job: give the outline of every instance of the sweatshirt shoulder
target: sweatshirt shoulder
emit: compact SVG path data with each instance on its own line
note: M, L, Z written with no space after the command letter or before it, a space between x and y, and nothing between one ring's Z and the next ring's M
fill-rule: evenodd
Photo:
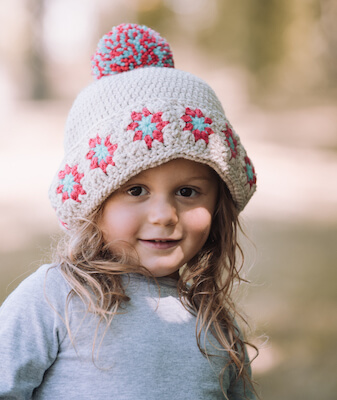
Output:
M59 295L64 291L70 291L71 289L69 284L66 280L62 273L59 265L53 264L45 264L40 266L37 270L25 279L19 286L27 287L31 287L39 291L43 290L47 293L51 293L55 292Z
M71 287L62 274L59 266L51 264L45 264L40 267L33 273L21 282L17 288L9 295L3 304L2 308L6 308L7 305L15 303L18 307L21 303L22 306L30 304L31 305L35 303L41 307L46 302L52 302L56 307L58 303L63 307L65 303L65 300L71 290Z

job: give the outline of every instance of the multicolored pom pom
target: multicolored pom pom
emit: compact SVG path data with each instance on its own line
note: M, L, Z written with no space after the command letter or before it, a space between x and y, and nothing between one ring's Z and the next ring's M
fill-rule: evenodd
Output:
M168 42L164 39L155 31L145 26L141 26L136 24L122 24L115 27L108 33L102 37L98 44L96 52L92 58L92 71L97 80L104 76L111 75L131 70L142 67L163 67L174 68L174 63L172 54Z

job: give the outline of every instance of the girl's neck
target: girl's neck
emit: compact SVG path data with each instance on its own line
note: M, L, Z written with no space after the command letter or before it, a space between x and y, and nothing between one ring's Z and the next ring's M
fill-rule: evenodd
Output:
M174 279L174 280L178 281L180 276L179 274L179 270L178 270L173 273L166 276L165 277Z

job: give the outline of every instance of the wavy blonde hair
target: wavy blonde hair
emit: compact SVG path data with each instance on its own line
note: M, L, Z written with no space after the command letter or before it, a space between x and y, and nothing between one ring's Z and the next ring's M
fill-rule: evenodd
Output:
M254 345L244 340L235 321L238 317L247 323L238 312L231 298L233 285L245 281L240 274L244 259L243 251L238 242L238 230L242 231L237 211L226 185L220 181L217 205L213 218L212 227L209 238L199 253L182 268L178 286L179 296L184 306L196 316L196 338L199 349L207 357L211 357L201 342L201 333L205 332L205 338L209 332L215 337L224 353L224 358L229 354L230 361L222 370L219 377L220 385L225 397L227 398L222 383L225 370L229 367L234 369L237 380L243 379L245 389L255 392L250 375L245 348L247 344L259 352ZM100 323L106 323L105 333L122 304L129 301L122 283L121 275L129 273L140 273L151 278L151 274L146 268L141 266L133 249L125 247L115 252L111 251L111 243L106 244L98 224L104 207L104 203L87 218L81 221L78 229L66 235L60 240L55 255L55 265L60 265L63 274L72 288L67 298L66 311L66 325L71 339L68 310L71 298L76 295L87 305L87 311L96 314L100 319L94 336L92 357L94 362L95 344Z

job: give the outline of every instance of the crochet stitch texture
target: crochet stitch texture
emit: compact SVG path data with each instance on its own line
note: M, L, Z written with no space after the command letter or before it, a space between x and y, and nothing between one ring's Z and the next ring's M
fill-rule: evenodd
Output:
M226 183L238 210L242 211L256 189L256 176L254 167L234 129L230 124L216 95L207 83L192 74L173 68L173 59L168 68L159 63L153 67L153 62L145 68L141 67L101 77L82 91L76 99L70 111L66 125L64 146L65 155L49 190L49 197L61 223L69 229L75 227L80 218L86 217L114 191L135 175L146 169L154 167L177 158L184 158L206 164L213 168ZM144 31L144 27L139 27L134 24L123 24L115 29L134 32ZM164 50L171 54L167 42ZM160 42L162 47L164 39L161 38Z

